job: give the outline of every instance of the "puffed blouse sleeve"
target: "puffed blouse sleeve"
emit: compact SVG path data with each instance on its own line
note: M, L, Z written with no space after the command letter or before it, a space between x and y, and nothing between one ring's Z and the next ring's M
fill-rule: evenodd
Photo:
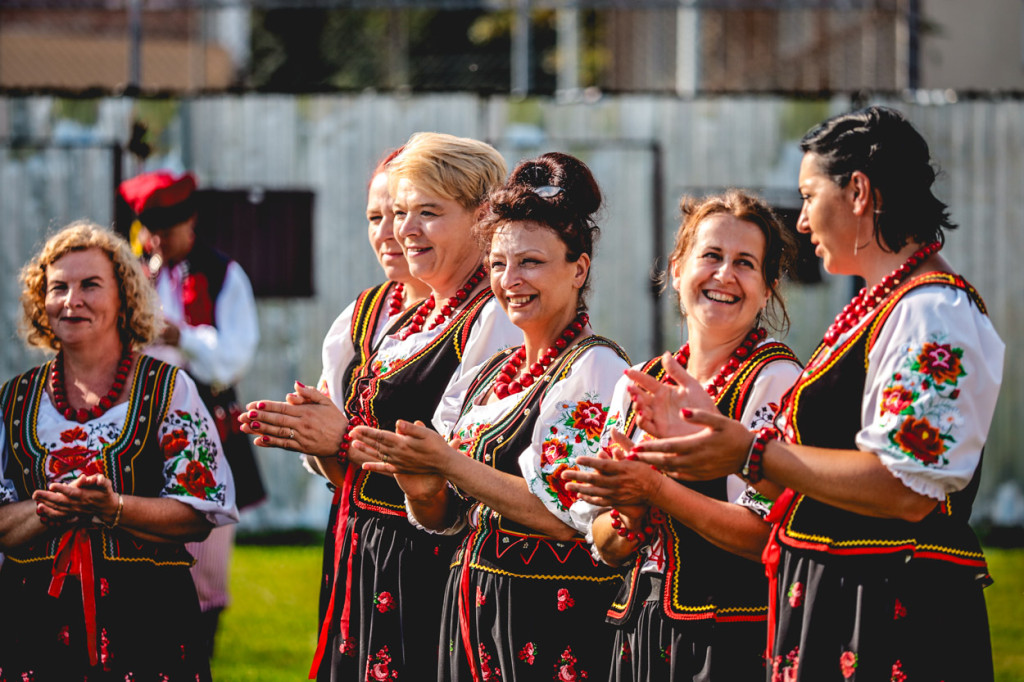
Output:
M355 348L352 342L351 333L351 325L354 312L355 300L349 304L333 322L323 342L322 351L322 371L317 386L320 392L328 396L339 408L343 408L345 397L343 379L345 371L355 356Z
M868 354L868 368L862 404L862 430L856 435L857 448L875 453L890 472L915 492L938 500L967 486L979 464L993 415L1001 382L1005 347L989 320L962 290L941 286L924 286L907 294L897 304Z
M450 379L443 395L435 410L433 420L434 428L443 434L450 430L458 422L462 409L466 390L478 373L481 365L498 352L507 348L521 345L523 341L522 331L513 325L495 299L491 298L484 305L470 332L466 345L464 346L460 364Z
M565 489L566 482L561 477L562 471L579 469L576 463L578 456L597 456L601 447L601 437L615 385L629 365L611 348L598 346L585 351L573 364L567 376L550 387L541 402L530 446L519 457L520 468L531 492L544 503L545 507L565 524L575 528L585 536L589 530L591 521L590 506L578 500Z
M175 499L203 513L208 520L216 526L238 522L233 479L217 430L207 409L201 400L193 380L183 370L178 371L169 408L158 433L164 458L164 486L159 496Z

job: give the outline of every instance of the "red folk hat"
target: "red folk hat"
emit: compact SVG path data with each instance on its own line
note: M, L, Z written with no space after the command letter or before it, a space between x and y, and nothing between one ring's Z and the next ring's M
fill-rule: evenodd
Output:
M140 216L148 210L174 207L188 200L196 189L196 181L193 173L186 173L178 177L166 171L158 171L143 174L123 182L119 185L119 192L131 208Z

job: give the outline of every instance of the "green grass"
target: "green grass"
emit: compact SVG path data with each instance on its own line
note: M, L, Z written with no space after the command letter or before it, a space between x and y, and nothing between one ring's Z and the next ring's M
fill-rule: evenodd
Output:
M316 611L321 551L319 546L270 546L242 545L235 548L231 584L234 601L222 618L213 667L214 679L220 682L294 682L306 679L315 643ZM987 548L986 552L995 584L986 590L992 636L997 682L1024 682L1024 549Z
M272 546L238 545L234 552L231 577L232 604L222 616L213 663L213 678L219 682L294 682L306 679L316 643L317 607L321 546Z
M995 583L985 590L990 622L996 678L997 682L1024 682L1024 548L1006 549L986 548L986 554Z

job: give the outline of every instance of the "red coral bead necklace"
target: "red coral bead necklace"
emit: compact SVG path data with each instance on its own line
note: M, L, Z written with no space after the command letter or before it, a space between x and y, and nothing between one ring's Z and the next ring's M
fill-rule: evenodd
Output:
M503 399L509 395L518 393L532 385L544 372L558 356L583 330L589 322L589 315L585 312L579 312L576 317L555 340L554 344L541 353L539 360L519 374L520 367L525 360L526 354L525 344L521 346L512 354L494 381L493 390L499 399Z
M939 251L942 246L940 242L933 242L920 248L901 265L869 290L865 287L849 302L837 316L824 335L824 342L831 346L845 333L854 327L870 312L905 280L907 276L929 257Z
M468 299L469 295L473 290L486 276L486 270L482 264L469 279L441 308L438 315L428 323L427 329L432 330L442 325L448 317L452 315L461 303ZM412 317L408 326L399 332L399 339L404 340L423 329L436 305L434 293L429 298L421 304Z
M59 352L55 360L51 374L51 383L54 400L54 407L65 419L84 423L90 420L101 416L114 405L125 385L132 360L131 348L127 346L118 366L111 389L100 400L98 404L88 409L82 408L76 410L68 404L64 373L64 360L63 351Z
M727 362L721 367L716 375L706 387L706 391L712 398L716 398L731 376L759 343L766 338L767 332L762 328L754 328L747 335L744 341L735 349ZM685 370L687 367L690 354L689 342L677 351L674 357Z
M405 305L404 298L404 282L396 282L393 287L389 296L389 316L395 316L403 310Z

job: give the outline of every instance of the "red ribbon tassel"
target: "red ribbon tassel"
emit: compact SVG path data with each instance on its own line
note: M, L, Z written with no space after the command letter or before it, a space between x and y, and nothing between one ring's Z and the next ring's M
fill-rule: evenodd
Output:
M77 577L81 585L83 608L90 665L95 666L99 663L96 612L95 578L90 537L86 527L78 527L64 533L61 538L52 569L52 578L48 593L52 597L56 598L61 595L66 578L70 576Z
M317 646L309 673L309 679L315 679L328 644L330 625L333 620L337 581L336 569L339 565L349 514L351 493L357 467L350 463L346 469L343 485L335 490L335 500L338 504L338 518L335 525L334 554L335 578L331 588L331 594L319 635ZM353 558L357 549L357 539L354 532L346 568L345 598L340 625L341 646L345 646L349 636L352 574Z
M780 567L781 553L781 548L778 541L778 535L781 524L795 495L792 489L786 488L774 503L771 510L765 520L772 525L768 541L762 553L762 559L769 582L768 627L767 647L765 657L769 662L773 655L777 623L778 591L778 572Z

